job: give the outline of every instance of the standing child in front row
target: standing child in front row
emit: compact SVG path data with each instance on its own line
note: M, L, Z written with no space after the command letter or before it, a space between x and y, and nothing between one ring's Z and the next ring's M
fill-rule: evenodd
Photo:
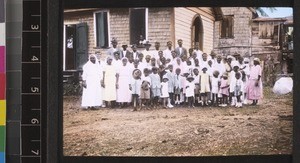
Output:
M186 89L186 98L188 98L188 107L194 107L193 102L194 104L194 95L195 85L193 81L194 79L191 75L187 77L187 81L189 82L186 82L186 87L185 85Z
M243 88L244 90L243 82L241 78L241 74L240 72L236 72L235 75L236 80L235 81L233 84L234 90L234 96L236 97L237 101L236 105L234 106L237 107L242 107L241 97L243 94Z
M168 101L169 96L168 89L168 77L165 75L164 75L162 80L163 82L161 84L161 95L163 106L163 108L167 108L166 104Z
M194 76L194 82L195 86L194 93L195 97L194 95L194 100L197 107L197 103L198 105L200 101L200 94L199 96L200 86L199 81L200 75L199 77L199 72L198 68L194 68L193 70Z
M220 106L222 107L226 107L228 103L229 87L228 81L228 77L227 73L224 73L222 76L221 81L219 93L222 95L221 103Z
M143 104L144 104L148 110L149 108L150 110L150 94L151 78L149 76L149 71L146 67L144 70L144 76L142 78L141 92L140 97L141 103L142 105L140 106L141 108Z
M203 100L202 103L205 106L209 105L208 104L208 97L207 97L210 91L210 77L208 73L207 72L207 67L203 67L205 68L202 68L202 73L200 75L200 91L201 99Z
M139 98L141 90L141 83L142 85L141 76L141 71L138 69L134 69L132 75L133 73L133 77L130 85L130 89L132 93L132 100L134 108L133 111L137 111L137 105L140 104L141 106L140 100L139 102Z
M213 75L211 81L211 85L212 101L212 105L214 106L218 106L218 101L219 85L220 81L218 75L219 77L219 71L215 70L213 73Z
M158 105L158 101L160 96L161 96L160 92L161 94L161 83L160 76L158 74L158 69L157 67L153 67L152 70L153 73L150 76L151 80L151 84L152 100L152 104L155 109Z
M182 76L180 75L181 71L180 67L179 69L178 67L175 71L176 75L175 73L174 79L175 77L174 82L174 87L175 101L175 105L181 104L180 103L180 97L182 85L181 84Z

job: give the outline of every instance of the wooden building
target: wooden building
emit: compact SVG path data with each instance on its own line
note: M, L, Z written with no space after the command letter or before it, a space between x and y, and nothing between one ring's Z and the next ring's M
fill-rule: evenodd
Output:
M64 67L63 65L64 70L78 70L87 61L88 55L97 51L101 52L102 56L105 56L107 49L111 46L110 42L112 38L117 38L119 48L123 44L131 45L139 42L141 36L152 44L151 50L155 42L160 42L162 50L166 49L166 45L167 41L172 41L174 49L177 45L177 39L183 39L183 47L188 48L194 47L195 42L199 42L201 51L208 53L214 48L213 39L214 41L214 29L215 21L219 21L223 18L221 8L201 7L180 7L178 8L170 7L168 8L109 8L103 9L99 8L87 9L65 10L64 13Z

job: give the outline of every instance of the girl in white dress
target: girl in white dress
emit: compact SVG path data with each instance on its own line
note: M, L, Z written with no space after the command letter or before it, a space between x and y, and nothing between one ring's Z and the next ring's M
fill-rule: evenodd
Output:
M166 105L169 97L168 88L168 77L165 75L163 78L163 82L161 84L161 97L163 101L163 107L166 108L167 108Z

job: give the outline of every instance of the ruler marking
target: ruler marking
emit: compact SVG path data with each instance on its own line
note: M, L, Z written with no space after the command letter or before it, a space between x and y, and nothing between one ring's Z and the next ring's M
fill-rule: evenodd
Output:
M21 157L41 157L39 154L38 156L34 155L27 156L25 155L21 155Z
M26 64L30 63L28 64L33 63L39 63L40 64L42 62L21 62Z
M23 30L23 32L28 33L37 33L41 31L39 30Z
M40 95L40 93L20 93L23 95Z
M28 127L40 127L40 124L21 124L21 126Z

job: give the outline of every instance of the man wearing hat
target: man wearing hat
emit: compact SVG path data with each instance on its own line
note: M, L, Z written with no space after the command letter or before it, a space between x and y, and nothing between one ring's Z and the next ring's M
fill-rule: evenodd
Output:
M177 57L180 57L184 55L187 55L187 51L186 48L182 47L183 43L183 41L184 40L180 39L176 42L178 42L178 47L175 48L175 51L177 55Z
M216 61L217 60L216 57L217 54L212 50L210 56L210 60L212 60L213 65Z
M112 46L110 49L109 48L107 52L108 56L110 56L114 59L115 59L114 54L114 52L119 51L121 50L117 47L117 45L118 43L116 38L112 38L111 42Z
M252 100L253 101L251 105L257 105L259 99L261 98L262 94L262 80L261 82L262 69L260 65L260 59L258 58L254 58L253 63L255 64L251 67L250 71L250 75L249 77L248 86L246 92L247 92L248 100Z
M145 48L141 53L143 54L144 58L143 57L143 62L145 62L145 56L149 55L152 56L152 54L149 49L150 49L151 45L149 41L148 40L144 40L143 43L143 44Z
M122 50L120 52L120 58L127 57L125 58L130 58L131 53L129 52L131 51L127 50L128 45L124 43L122 45Z
M163 52L164 57L167 59L169 59L167 58L171 59L171 62L173 60L172 51L172 43L173 42L169 41L167 43L167 50L166 48Z

